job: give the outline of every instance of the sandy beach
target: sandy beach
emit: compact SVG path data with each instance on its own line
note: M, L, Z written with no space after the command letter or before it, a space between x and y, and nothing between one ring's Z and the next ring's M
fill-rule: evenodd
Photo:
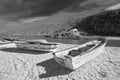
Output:
M66 69L58 64L57 64L53 58L52 53L47 53L35 51L25 50L16 48L16 46L13 42L11 45L9 43L10 48L5 48L0 50L0 80L119 80L120 78L120 48L119 39L118 41L114 40L110 40L112 41L108 41L107 45L106 45L103 53L102 53L97 57L74 71L69 71L71 70ZM65 48L74 46L76 45L64 44L60 44L58 48L61 50Z

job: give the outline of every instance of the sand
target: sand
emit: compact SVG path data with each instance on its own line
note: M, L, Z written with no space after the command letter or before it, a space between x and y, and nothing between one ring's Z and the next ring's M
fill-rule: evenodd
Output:
M112 42L108 42L108 43L105 47L104 52L102 53L94 59L77 69L78 70L72 71L68 70L56 63L54 59L53 58L52 53L44 53L42 52L25 50L16 48L16 45L12 43L9 48L1 49L0 52L0 80L120 80L120 46L119 42L116 46L116 44L112 44L110 43L115 41L110 41ZM60 51L66 47L71 47L76 45L62 44L60 44L58 48L59 48Z

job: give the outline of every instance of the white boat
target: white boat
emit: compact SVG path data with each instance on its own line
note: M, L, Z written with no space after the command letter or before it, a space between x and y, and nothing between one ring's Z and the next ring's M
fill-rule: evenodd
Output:
M25 41L15 41L17 47L20 48L31 50L44 51L51 52L52 51L56 51L57 49L57 43L49 42L48 42L45 40L29 40Z
M95 39L97 40L93 40L77 46L67 49L63 50L64 51L54 52L53 54L54 58L56 61L56 62L65 67L69 69L74 70L78 68L91 60L97 56L101 53L103 52L104 48L104 47L106 44L107 40L105 39Z

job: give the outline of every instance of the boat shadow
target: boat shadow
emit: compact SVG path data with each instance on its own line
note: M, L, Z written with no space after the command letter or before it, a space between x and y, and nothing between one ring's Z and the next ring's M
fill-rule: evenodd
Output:
M44 74L39 75L40 78L45 78L52 77L60 75L65 75L71 73L72 71L63 67L57 63L56 63L54 59L52 59L54 58L50 59L46 61L39 63L36 64L37 68L38 67L40 66L45 67L46 73Z
M3 48L5 49L1 49L1 51L10 52L18 53L29 54L42 54L49 53L44 51L39 51L29 50L17 48Z

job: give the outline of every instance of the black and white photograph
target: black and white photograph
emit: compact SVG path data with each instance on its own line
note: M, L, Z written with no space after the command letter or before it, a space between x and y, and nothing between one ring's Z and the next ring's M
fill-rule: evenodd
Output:
M0 80L120 80L120 0L0 0Z

